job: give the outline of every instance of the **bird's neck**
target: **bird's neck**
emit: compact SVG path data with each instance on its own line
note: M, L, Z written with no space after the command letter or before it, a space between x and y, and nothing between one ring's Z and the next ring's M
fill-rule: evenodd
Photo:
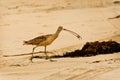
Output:
M58 35L59 35L61 31L57 30L55 33L56 37L58 37Z

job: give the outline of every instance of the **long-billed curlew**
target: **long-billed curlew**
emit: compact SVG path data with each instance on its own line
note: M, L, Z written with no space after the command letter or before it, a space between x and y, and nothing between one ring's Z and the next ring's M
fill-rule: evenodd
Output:
M57 30L54 34L51 34L39 36L30 40L26 41L24 41L24 44L27 45L35 45L35 47L33 47L32 53L32 57L30 59L32 63L33 61L31 60L35 57L33 55L35 48L36 48L40 46L44 46L45 48L44 49L46 57L47 60L48 56L46 52L46 46L50 45L58 36L61 31L64 30L69 32L76 36L77 38L81 38L78 34L72 31L65 29L61 26L59 26Z

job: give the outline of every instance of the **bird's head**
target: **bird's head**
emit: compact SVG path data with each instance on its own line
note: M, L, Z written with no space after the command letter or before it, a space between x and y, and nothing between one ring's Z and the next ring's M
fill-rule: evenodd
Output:
M60 25L58 28L59 31L62 31L63 29L62 25L61 27Z

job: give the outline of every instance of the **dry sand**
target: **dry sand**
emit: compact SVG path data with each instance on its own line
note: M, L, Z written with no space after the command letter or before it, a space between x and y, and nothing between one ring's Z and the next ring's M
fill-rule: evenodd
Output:
M0 34L1 38L0 45L0 80L92 80L118 80L120 79L119 74L120 76L120 53L117 53L105 55L100 55L92 57L67 58L54 59L58 61L54 62L49 62L48 60L40 59L34 59L34 63L30 63L29 60L30 56L7 57L3 57L3 55L9 55L22 54L31 52L33 46L24 46L22 45L24 40L28 40L40 35L51 33L54 33L58 27L58 26L62 26L65 28L76 32L82 36L82 40L78 40L77 38L70 34L64 31L60 34L58 38L49 46L47 48L48 51L52 51L54 53L48 55L63 54L61 53L72 51L76 49L80 49L84 44L85 42L89 41L93 41L100 40L98 41L109 40L114 40L118 42L120 42L120 18L112 19L108 19L116 16L120 14L120 3L114 4L112 3L116 0L61 0L57 1L57 0L21 0L0 0ZM43 47L39 47L41 48L36 49L36 51L43 50Z

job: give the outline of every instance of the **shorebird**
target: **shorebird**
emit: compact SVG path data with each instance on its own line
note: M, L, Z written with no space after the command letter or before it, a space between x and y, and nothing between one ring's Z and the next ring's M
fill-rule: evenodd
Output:
M44 52L46 56L46 59L48 59L48 56L46 51L46 47L52 43L59 35L59 34L62 30L67 31L71 33L76 36L76 37L80 39L82 37L80 36L76 33L67 29L65 29L61 26L59 26L57 30L54 34L42 35L27 41L24 41L24 45L35 45L35 47L33 47L32 52L32 57L30 59L32 63L34 61L32 61L34 57L33 55L35 48L39 47L40 46L44 46L45 47L44 50L46 52ZM51 60L49 57L50 61L51 61Z

